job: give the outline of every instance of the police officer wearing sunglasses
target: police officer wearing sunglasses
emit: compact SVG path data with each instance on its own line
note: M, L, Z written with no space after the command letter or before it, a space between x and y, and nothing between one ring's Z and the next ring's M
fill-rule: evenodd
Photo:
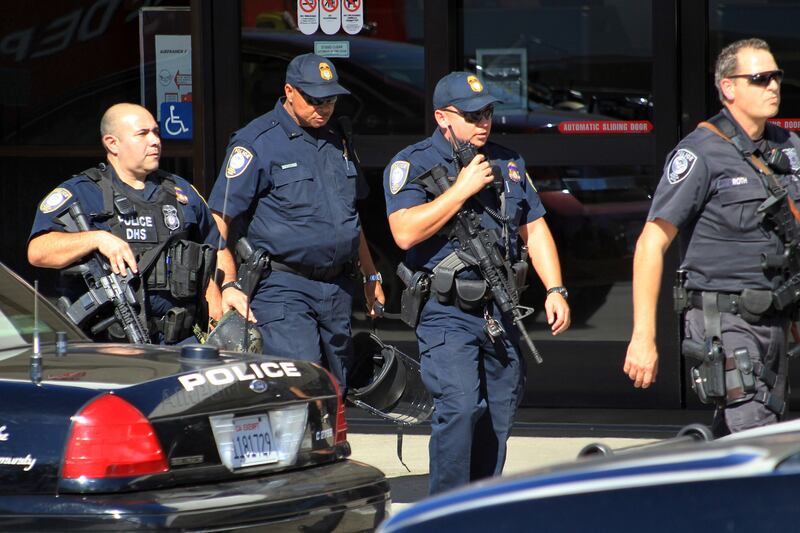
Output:
M232 253L233 243L219 253L219 264L225 275L222 291L222 311L233 308L257 323L263 336L263 353L322 362L344 387L352 353L350 317L355 286L363 281L366 300L371 316L374 302L384 303L380 274L376 271L364 238L356 208L356 199L364 197L367 191L357 178L356 156L348 133L330 120L338 97L350 94L339 82L335 67L328 59L314 54L304 54L294 58L287 67L284 93L273 109L234 133L228 146L226 159L208 201L223 237L228 238L232 223L256 251L265 250L269 257L269 270L264 272L250 300L237 283L237 273Z
M791 243L800 227L792 213L795 201L800 200L798 144L797 136L767 121L778 114L782 74L766 42L757 38L734 42L722 50L716 62L715 83L724 109L685 137L669 155L644 228L636 246L633 277L634 327L623 369L637 387L650 387L656 380L658 364L656 341L656 309L665 252L680 230L686 236L681 247L681 264L674 293L676 311L683 315L682 353L691 372L691 383L702 402L715 405L714 430L718 436L780 421L785 405L787 362L787 333L797 310L796 285L791 276L798 273L797 251Z
M543 216L545 211L520 155L489 141L493 107L497 101L477 77L466 72L452 72L437 83L433 98L437 128L432 136L399 152L383 173L389 225L396 243L408 253L404 262L409 269L427 274L436 272L435 288L423 306L417 327L423 381L435 400L429 449L430 459L430 493L436 493L502 472L506 454L506 447L517 406L523 394L527 366L519 351L517 330L489 298L467 301L460 290L481 277L475 267L455 267L453 289L444 288L445 270L438 269L456 249L448 237L446 225L465 204L480 213L482 228L495 231L503 245L500 253L517 262L526 249L543 284L549 289L544 308L553 335L560 334L570 326L570 313L555 244ZM444 165L455 181L450 190L434 198L415 178L437 165ZM459 171L454 158L453 140L474 145L479 154ZM494 335L486 328L493 320L502 325L503 334ZM493 186L494 175L500 175L499 189Z

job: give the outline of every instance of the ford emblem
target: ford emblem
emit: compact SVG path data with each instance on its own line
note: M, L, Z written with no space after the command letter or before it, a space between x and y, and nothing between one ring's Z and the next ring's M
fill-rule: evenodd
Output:
M261 393L265 392L268 388L267 383L259 379L255 379L249 384L249 388L253 391L257 393Z

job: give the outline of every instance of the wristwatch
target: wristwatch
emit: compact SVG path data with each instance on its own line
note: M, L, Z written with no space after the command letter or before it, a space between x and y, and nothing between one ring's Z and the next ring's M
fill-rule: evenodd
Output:
M237 281L231 281L221 285L220 290L222 292L226 289L232 287L237 288L235 289L241 290L242 288L239 282Z
M552 287L547 290L547 295L550 295L552 293L557 293L561 294L564 299L568 299L568 291L565 287L561 286L554 286L556 287Z
M364 283L373 281L377 281L377 282L382 284L382 276L380 272L377 273L368 275L369 276L363 276L363 281Z

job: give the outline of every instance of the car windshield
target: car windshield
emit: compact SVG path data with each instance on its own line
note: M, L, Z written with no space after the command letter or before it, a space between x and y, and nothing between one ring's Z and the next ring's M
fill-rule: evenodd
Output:
M68 340L87 340L83 333L78 329L50 303L40 295L35 296L38 300L38 320L34 319L34 289L0 262L0 350L25 347L32 344L34 330L38 328L41 343L55 343L55 333L59 331L67 332Z

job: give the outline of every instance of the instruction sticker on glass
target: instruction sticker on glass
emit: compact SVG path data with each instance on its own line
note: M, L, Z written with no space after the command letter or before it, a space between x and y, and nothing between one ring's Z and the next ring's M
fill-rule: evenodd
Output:
M159 115L157 119L161 121L161 115L162 103L169 102L190 103L192 99L191 41L191 35L155 35L156 88L157 108Z
M349 34L357 34L362 30L364 18L363 11L363 0L342 0L342 28Z
M332 35L339 31L341 27L341 7L340 0L318 0L321 2L320 21L320 27L325 34Z
M319 0L298 0L297 17L298 26L302 33L309 35L314 34L317 30L319 26Z

